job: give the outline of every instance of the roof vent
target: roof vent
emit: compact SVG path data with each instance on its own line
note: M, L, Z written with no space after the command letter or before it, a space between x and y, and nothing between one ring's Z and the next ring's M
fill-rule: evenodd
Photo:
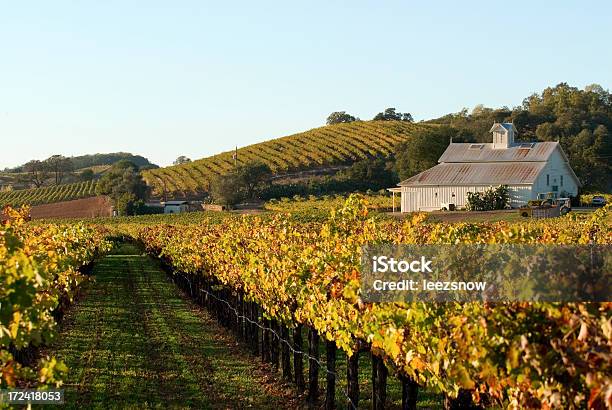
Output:
M484 144L470 144L469 149L473 149L475 150L479 149L478 150L483 148L484 146Z

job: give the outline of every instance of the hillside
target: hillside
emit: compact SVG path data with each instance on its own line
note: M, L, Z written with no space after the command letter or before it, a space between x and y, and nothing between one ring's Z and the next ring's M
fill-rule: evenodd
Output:
M358 160L381 155L387 156L392 153L394 147L410 136L413 131L426 125L397 121L360 121L320 127L304 132L251 145L238 149L237 160L238 164L254 161L263 161L277 174L341 165L350 164ZM196 195L208 189L211 176L227 173L234 168L233 150L178 166L143 171L143 175L148 184L152 187L154 195L161 195L164 191L171 195Z
M122 160L127 160L132 162L139 167L148 166L156 166L143 156L124 152L116 152L114 153L99 153L68 157L70 161L73 170L78 170L95 167L106 166L110 166L115 163ZM22 165L11 169L5 169L3 173L21 173L25 164Z
M38 188L18 190L0 192L0 208L7 205L18 206L25 204L34 205L51 203L76 199L90 197L95 195L95 181L88 181L83 182Z

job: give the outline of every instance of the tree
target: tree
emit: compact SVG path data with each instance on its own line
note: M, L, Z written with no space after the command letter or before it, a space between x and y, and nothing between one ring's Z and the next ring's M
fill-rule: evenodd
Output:
M583 184L585 190L612 190L612 164L612 134L612 94L597 84L588 85L582 90L564 83L560 83L555 86L546 88L540 93L534 93L523 100L522 105L510 109L506 107L495 109L476 107L470 115L466 111L447 115L430 122L449 125L478 142L491 142L491 135L489 131L493 122L513 122L518 130L518 140L529 141L559 141L569 160L570 164Z
M353 122L358 120L357 118L349 114L348 114L344 111L339 111L337 112L333 112L327 117L326 124L328 125L342 123L348 123Z
M89 181L94 179L95 175L94 171L91 169L86 169L82 171L81 171L79 175L78 175L80 180L83 181Z
M261 162L255 161L239 166L236 171L241 187L245 189L246 199L254 199L257 189L266 182L269 181L269 177L271 176L272 172L269 166Z
M210 194L214 202L221 205L232 206L240 202L243 196L243 192L241 189L241 181L236 172L233 172L228 174L216 176L212 179L210 186Z
M355 162L348 169L338 172L338 178L343 181L351 181L356 189L364 189L378 190L392 186L397 182L397 178L393 168L393 162L388 162L383 158L373 158Z
M179 156L173 163L173 165L178 165L191 162L192 160L189 158L185 156Z
M396 170L401 180L408 178L436 165L439 158L448 146L451 138L455 138L456 142L462 139L458 131L450 127L444 126L419 130L414 133L411 138L398 145L395 155L396 161Z
M120 215L128 215L132 213L132 208L134 203L139 200L145 200L148 194L148 188L138 171L138 167L130 161L125 160L117 162L110 170L108 170L96 185L96 195L108 195L113 199L116 209Z
M387 108L382 112L377 114L372 120L387 121L401 121L412 122L414 121L412 115L409 113L398 113L395 108Z
M40 188L45 182L49 176L50 173L48 164L45 162L37 160L33 160L23 165L23 171L27 173L26 180L27 181L33 184L36 188Z
M57 185L61 184L62 181L68 172L69 173L73 168L72 163L70 159L65 157L61 155L53 155L45 161L50 172L54 175L55 183Z

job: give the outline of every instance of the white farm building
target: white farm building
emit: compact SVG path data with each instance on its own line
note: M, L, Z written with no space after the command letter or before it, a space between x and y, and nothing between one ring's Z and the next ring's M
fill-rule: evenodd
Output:
M391 188L392 192L401 192L401 212L440 210L452 203L458 209L465 207L467 192L482 192L492 186L507 185L510 192L511 207L518 207L525 204L530 200L538 198L538 194L549 193L557 197L576 196L580 183L570 166L567 158L558 142L515 143L516 128L510 123L495 123L490 130L493 135L493 143L455 143L451 143L439 159L437 165L399 183L399 188Z

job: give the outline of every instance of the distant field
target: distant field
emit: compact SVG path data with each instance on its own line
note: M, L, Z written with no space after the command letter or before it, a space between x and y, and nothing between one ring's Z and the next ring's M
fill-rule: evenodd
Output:
M427 125L395 121L360 121L351 123L331 125L245 147L238 149L237 161L239 164L254 161L265 162L276 174L347 164L374 156L391 154L396 145L410 137L414 131ZM143 175L148 184L153 187L153 195L160 195L164 192L175 195L193 195L209 189L209 183L212 176L227 173L234 168L233 151L228 151L220 154L181 165L144 171Z
M95 181L87 181L83 182L38 188L0 192L0 208L7 205L18 206L25 204L34 205L52 203L95 196Z

